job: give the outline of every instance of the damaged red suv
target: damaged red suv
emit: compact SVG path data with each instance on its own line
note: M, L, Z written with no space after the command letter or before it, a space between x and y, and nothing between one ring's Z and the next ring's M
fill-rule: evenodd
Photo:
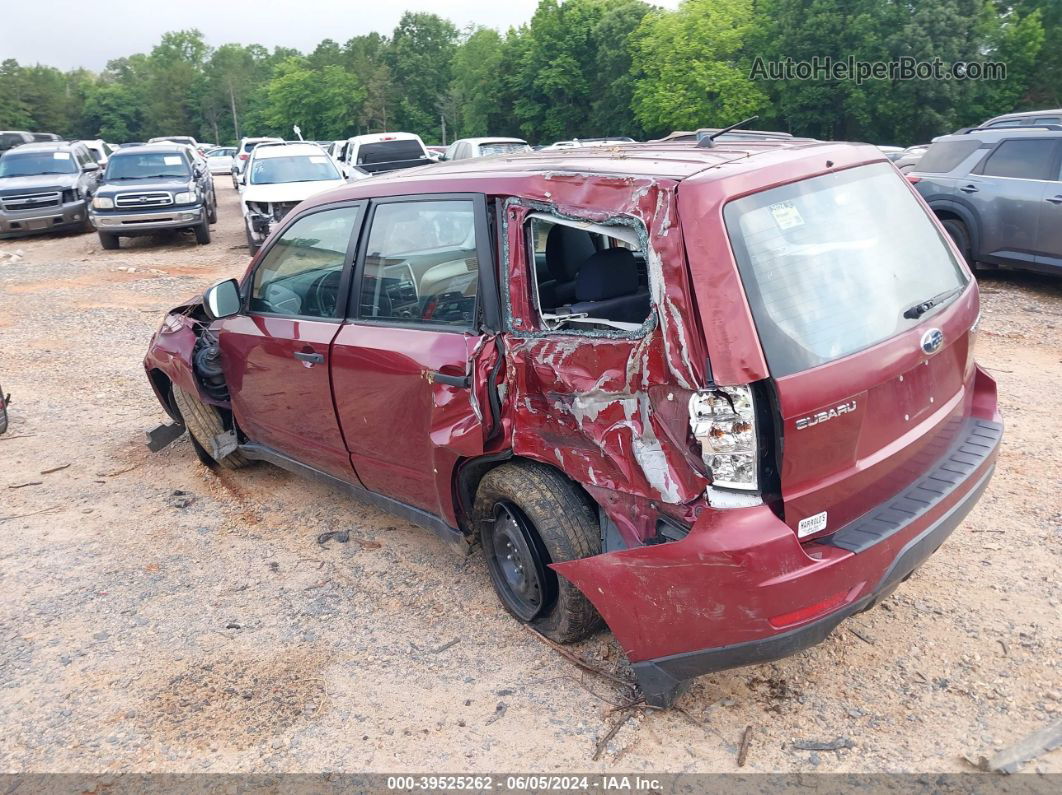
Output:
M288 214L240 279L218 283L198 301L173 309L153 339L145 363L150 383L174 423L152 432L156 449L187 428L203 462L232 469L259 459L318 478L435 531L464 550L479 544L501 603L513 616L556 641L573 642L607 624L626 651L649 704L668 705L691 677L719 669L777 659L821 642L845 617L878 603L940 546L977 501L991 477L1002 430L994 382L973 360L980 304L976 284L949 238L910 186L874 147L831 142L647 144L458 161L368 180L314 197Z

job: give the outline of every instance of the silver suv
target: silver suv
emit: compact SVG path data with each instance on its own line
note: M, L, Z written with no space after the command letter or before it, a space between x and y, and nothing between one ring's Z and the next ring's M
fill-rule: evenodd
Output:
M939 137L907 176L941 221L969 263L1062 274L1062 125L1044 125L1033 127L978 128L965 133Z

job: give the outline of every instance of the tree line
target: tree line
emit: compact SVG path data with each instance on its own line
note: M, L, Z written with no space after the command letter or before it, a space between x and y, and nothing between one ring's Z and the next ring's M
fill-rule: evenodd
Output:
M504 33L480 26L461 30L435 13L406 12L389 36L369 32L340 43L327 37L311 52L237 44L209 47L197 29L166 33L151 51L114 59L99 73L4 61L0 65L0 129L25 129L122 142L175 133L228 144L245 135L291 136L292 124L299 124L306 139L329 140L383 130L412 130L431 142L476 135L517 135L534 142L609 135L656 136L675 130L728 124L757 113L757 126L823 138L909 144L1015 109L1062 106L1062 2L1055 0L686 0L675 10L660 9L639 0L541 0L531 20ZM1006 80L843 80L827 75L801 81L750 77L755 61L810 61L815 57L885 63L902 58L930 61L1006 64Z

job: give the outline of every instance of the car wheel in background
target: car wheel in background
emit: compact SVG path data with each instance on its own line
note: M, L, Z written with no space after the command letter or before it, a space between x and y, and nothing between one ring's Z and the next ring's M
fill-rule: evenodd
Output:
M972 261L972 256L969 233L966 226L962 221L955 219L943 219L942 224L972 270L976 264Z
M477 528L493 586L503 605L514 617L556 642L569 643L585 638L603 626L603 622L593 606L577 588L551 570L548 564L591 556L600 552L600 530L596 511L588 497L557 471L536 463L516 462L502 465L487 473L477 489L473 526Z
M100 231L98 235L101 247L107 250L114 250L119 249L120 245L119 238L116 234L107 233Z
M238 469L248 465L249 461L242 453L233 452L220 459L214 459L210 451L215 448L211 440L227 432L220 415L215 408L204 403L196 396L186 392L175 386L173 390L173 402L179 411L185 427L196 445L201 459L205 457L224 469Z
M218 220L217 205L216 195L212 193L211 196L211 201L208 212L208 221L210 225L216 224Z
M209 244L211 241L210 223L209 218L205 218L202 222L194 228L195 236L197 243L202 245Z
M245 233L248 247L251 257L258 253L260 246L253 238L250 231L245 225Z

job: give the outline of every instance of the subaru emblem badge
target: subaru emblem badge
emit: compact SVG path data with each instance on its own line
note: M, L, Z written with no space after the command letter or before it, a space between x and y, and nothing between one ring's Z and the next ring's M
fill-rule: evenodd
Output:
M935 328L926 331L922 337L920 343L922 351L926 354L934 354L941 348L944 338L942 330Z

